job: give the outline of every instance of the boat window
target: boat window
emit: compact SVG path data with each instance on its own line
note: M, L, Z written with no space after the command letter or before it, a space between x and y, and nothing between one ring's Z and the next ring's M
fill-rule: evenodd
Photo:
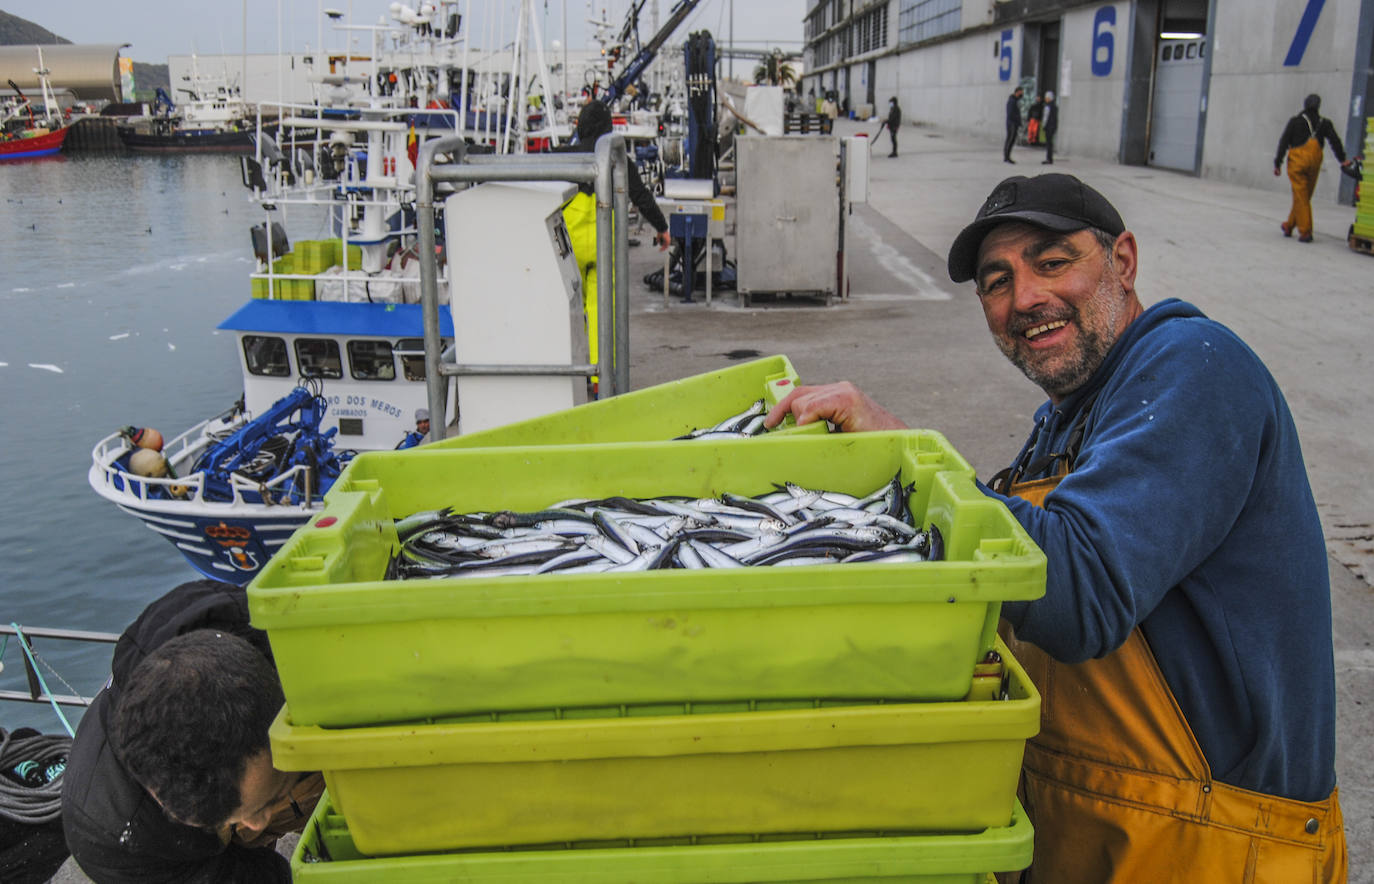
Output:
M397 341L396 350L401 359L405 381L424 381L426 377L424 357L424 338L405 338Z
M389 381L395 379L395 363L390 342L374 340L349 340L347 345L351 375L354 379L369 380L384 380Z
M328 379L338 379L342 377L342 362L338 342L332 339L299 338L294 342L300 375L304 377L318 377Z
M242 342L247 370L254 375L277 377L287 377L290 373L286 344L283 338L254 335L243 335Z

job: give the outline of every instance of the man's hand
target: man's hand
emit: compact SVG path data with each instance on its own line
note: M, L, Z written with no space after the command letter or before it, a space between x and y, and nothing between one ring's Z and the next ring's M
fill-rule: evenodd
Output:
M842 432L906 429L906 425L848 381L820 386L799 386L769 411L764 422L766 428L776 427L790 411L799 426L826 419Z
M1273 173L1276 177L1280 175L1280 167L1275 165Z
M664 251L668 249L671 244L671 235L668 231L664 231L655 234L653 241L658 245L660 251Z

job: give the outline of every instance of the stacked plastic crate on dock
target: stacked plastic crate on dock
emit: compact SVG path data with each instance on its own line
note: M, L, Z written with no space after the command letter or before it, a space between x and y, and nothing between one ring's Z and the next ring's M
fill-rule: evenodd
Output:
M1353 249L1374 255L1374 165L1367 161L1374 160L1374 116L1366 120L1366 132L1362 155L1367 159L1359 186L1359 194L1356 204L1356 217L1351 231L1350 245Z
M735 881L877 879L982 884L988 872L1022 869L1030 861L1031 831L1014 799L1024 741L1039 729L1039 696L995 635L1001 601L1041 596L1046 560L1004 506L979 492L970 467L937 432L917 431L844 435L806 432L728 441L653 442L712 422L795 383L785 359L777 358L623 396L468 443L360 456L326 497L324 511L290 540L248 590L254 623L270 636L288 703L270 733L276 767L323 771L329 789L293 862L298 879L379 880ZM915 486L909 503L918 526L939 528L947 549L943 561L390 581L381 579L397 540L393 519L447 506L459 511L532 510L573 497L761 494L779 481L863 495L896 475ZM741 401L702 402L710 385ZM526 446L534 438L588 444ZM580 414L595 407L601 419L585 425Z

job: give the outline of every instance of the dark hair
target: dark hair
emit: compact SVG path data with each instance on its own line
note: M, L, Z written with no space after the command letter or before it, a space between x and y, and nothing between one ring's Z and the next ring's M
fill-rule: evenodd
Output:
M601 136L613 131L613 121L611 113L607 105L602 101L594 99L583 106L578 115L576 131L577 139L579 143L593 142Z
M1314 114L1318 113L1321 105L1321 99L1319 95L1315 94L1310 94L1305 97L1303 104L1305 111L1310 111Z
M269 747L268 728L284 701L278 676L265 657L245 640L222 630L201 629L169 639L139 663L121 689L114 713L114 738L123 761L136 780L153 794L166 811L179 822L210 828L221 826L241 803L240 785L249 760Z

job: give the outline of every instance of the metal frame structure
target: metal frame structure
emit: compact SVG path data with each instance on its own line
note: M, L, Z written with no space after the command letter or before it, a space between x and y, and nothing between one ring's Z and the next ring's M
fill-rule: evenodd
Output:
M31 639L36 638L115 645L119 639L119 634L92 631L25 627L14 624L0 624L0 636L16 636L21 644L21 656L30 691L0 690L0 700L16 701L86 707L93 698L64 694L51 694L35 665Z
M600 376L600 395L617 395L629 390L628 191L627 152L624 137L613 133L600 137L592 154L467 155L465 141L457 135L427 141L420 147L416 175L416 206L420 245L420 282L425 338L425 358L432 442L445 438L448 423L445 411L448 378L460 376ZM598 268L612 268L612 272L597 273L599 359L597 364L541 365L494 364L484 365L458 363L456 356L448 360L440 349L437 258L435 248L435 183L444 182L470 184L501 181L564 181L595 186ZM452 161L444 164L434 162L439 154L450 154Z

